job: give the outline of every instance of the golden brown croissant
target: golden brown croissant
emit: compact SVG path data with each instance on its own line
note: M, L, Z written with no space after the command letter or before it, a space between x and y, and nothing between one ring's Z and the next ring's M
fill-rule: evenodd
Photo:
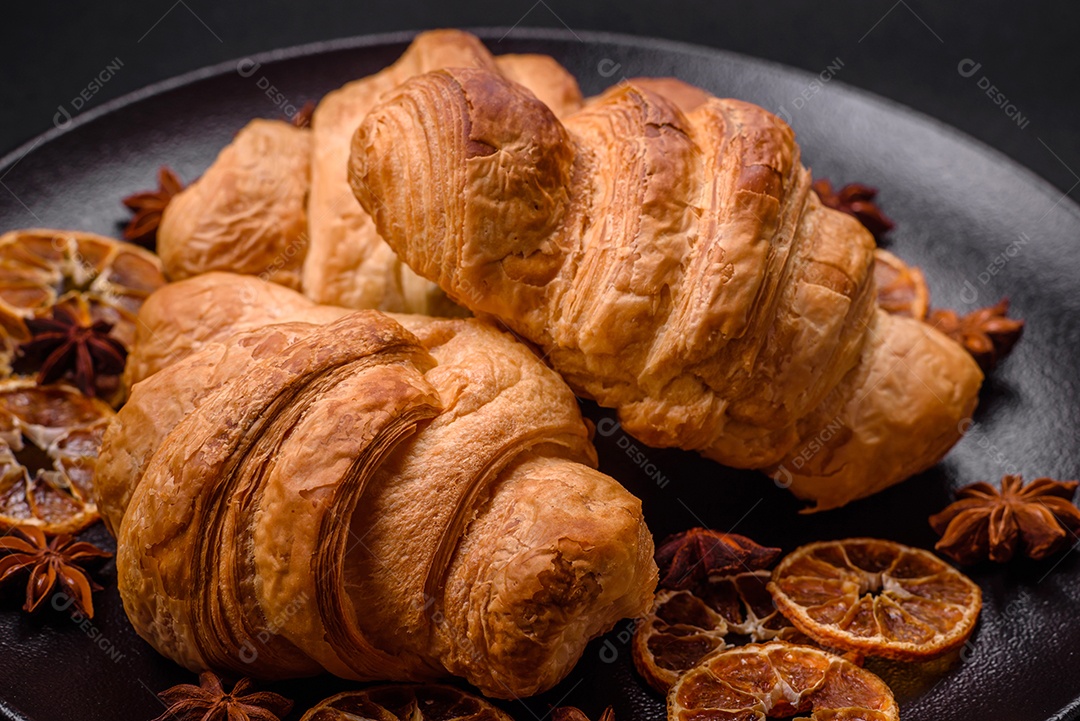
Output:
M358 205L349 188L346 172L351 134L380 97L411 76L444 67L485 67L529 88L559 113L569 113L581 106L581 94L573 77L550 57L537 55L492 56L476 37L458 30L440 30L420 34L397 62L381 72L349 83L327 95L317 106L310 131L279 121L256 120L246 126L201 177L167 206L158 236L159 249L171 278L180 279L215 270L252 274L300 290L316 301L350 307L461 316L464 312L448 300L435 284L414 274L380 239L367 213Z
M451 298L476 312L494 315L540 347L574 390L618 411L625 429L651 445L690 448L731 466L770 469L776 481L825 510L875 492L937 462L961 435L962 420L973 411L982 375L961 346L916 320L889 316L875 306L872 237L850 217L824 207L813 192L790 127L758 106L674 89L672 101L662 94L671 81L617 85L562 122L528 91L482 69L448 69L412 78L372 111L354 135L350 175L354 191L387 242L415 271L439 284Z
M95 488L106 522L117 534L117 578L126 610L136 630L163 654L192 669L209 668L268 678L308 675L324 670L352 679L420 680L450 674L462 676L492 697L521 696L551 687L571 669L588 640L647 607L658 576L639 502L612 479L594 470L595 454L571 391L524 346L479 319L439 320L317 306L291 290L247 276L212 273L165 287L145 304L133 359L152 375L139 382L104 439ZM218 322L231 310L236 325Z
M357 204L349 188L347 173L350 140L356 127L383 95L411 76L444 67L481 67L497 73L502 72L548 99L557 111L574 111L580 103L580 93L572 76L554 61L547 62L536 56L512 56L496 60L476 37L457 30L441 30L420 34L398 61L378 74L348 84L322 98L313 117L314 146L309 210L311 242L308 261L304 268L304 292L316 301L355 308L380 308L385 310L447 314L451 307L437 286L415 275L380 239L368 214Z
M176 280L215 270L253 274L295 289L300 289L300 273L308 248L306 204L310 180L310 132L284 122L258 119L246 125L205 174L171 200L164 213L157 237L157 250L170 278Z

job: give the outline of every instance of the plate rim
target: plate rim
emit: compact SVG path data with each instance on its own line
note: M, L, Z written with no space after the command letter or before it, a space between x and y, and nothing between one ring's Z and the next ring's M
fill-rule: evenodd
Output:
M200 81L234 72L239 61L250 60L261 64L314 56L321 54L409 42L427 28L364 34L300 44L233 58L206 66L156 82L117 97L76 116L66 123L36 135L0 157L0 177L14 169L22 160L39 147L113 112L121 110L138 102ZM720 57L742 64L751 64L770 71L810 80L817 77L813 72L776 61L725 49L651 36L590 30L576 31L568 28L479 26L460 28L479 37L485 44L500 41L514 33L518 39L611 44L707 57ZM838 79L830 84L830 90L908 118L946 136L951 141L973 152L984 155L1018 175L1057 207L1061 207L1080 221L1080 203L1022 163L960 129L913 107Z

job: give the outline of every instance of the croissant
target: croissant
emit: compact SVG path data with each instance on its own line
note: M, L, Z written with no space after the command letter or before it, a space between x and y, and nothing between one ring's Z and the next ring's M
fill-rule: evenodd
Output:
M624 429L650 445L691 449L730 466L765 469L782 485L825 510L873 493L933 465L958 440L975 405L982 374L961 346L918 320L888 315L876 306L872 272L874 241L853 218L824 207L813 192L790 127L765 110L745 102L716 98L673 82L621 83L561 121L530 92L484 69L440 70L412 78L374 108L354 134L349 172L354 193L387 243L419 274L438 283L452 299L477 313L491 314L539 347L576 392L617 410Z
M237 273L249 273L300 290L301 272L308 248L306 204L310 181L310 132L283 122L258 119L244 127L203 176L173 198L166 207L157 236L157 250L171 279L180 280L213 270L230 270Z
M449 315L464 314L433 283L414 274L379 238L369 217L351 195L346 172L351 134L382 95L415 74L450 66L483 67L528 87L559 113L569 113L581 106L581 94L573 77L550 57L536 54L492 56L476 37L453 29L421 33L396 63L378 73L349 83L325 96L314 112L311 131L279 121L255 120L245 127L200 178L173 199L165 210L157 244L169 277L177 280L216 270L256 275L301 291L317 301L350 307Z
M150 376L142 378L106 433L94 482L106 525L117 535L117 576L124 607L135 629L161 653L186 667L268 678L296 677L326 671L355 680L422 680L451 674L461 676L492 697L532 695L559 682L579 658L588 640L647 607L657 580L651 540L637 499L595 468L595 453L571 391L524 346L482 320L403 317L317 306L289 289L253 277L213 273L166 286L145 303L132 359Z

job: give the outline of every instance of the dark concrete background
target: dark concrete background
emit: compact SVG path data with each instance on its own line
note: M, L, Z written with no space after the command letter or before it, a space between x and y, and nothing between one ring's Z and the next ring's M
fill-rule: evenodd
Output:
M819 72L837 57L844 63L837 79L893 99L938 118L1003 151L1076 198L1080 157L1080 136L1075 129L1080 103L1080 54L1075 45L1080 23L1080 2L1057 0L986 0L980 3L945 3L926 0L852 0L818 3L795 0L750 2L667 0L663 1L481 0L458 4L425 0L368 0L364 2L166 0L77 2L73 0L5 3L0 32L0 154L7 153L69 114L74 115L137 88L199 67L269 49L359 34L447 26L544 26L648 35L718 47ZM994 85L1008 102L1004 109L979 86ZM982 65L968 78L957 68L965 58Z

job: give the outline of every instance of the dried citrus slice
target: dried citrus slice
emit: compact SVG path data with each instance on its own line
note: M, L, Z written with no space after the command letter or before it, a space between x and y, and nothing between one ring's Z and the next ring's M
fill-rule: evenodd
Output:
M877 291L878 306L891 314L911 317L921 320L926 318L929 308L929 291L922 271L917 267L908 265L894 255L878 247L875 252L874 274Z
M657 593L653 607L636 629L632 645L634 662L638 671L653 688L665 694L679 676L712 652L740 642L769 640L777 638L788 640L801 636L777 609L766 587L771 575L770 571L756 571L727 576L713 577L695 593L687 590L662 590Z
M898 721L898 708L889 686L874 674L826 651L812 647L781 642L733 648L710 656L680 677L668 693L668 718L677 721L733 720L748 721L769 717L780 718L811 712L809 718L821 721Z
M512 721L511 717L483 699L449 686L429 684L392 684L343 693L324 700L312 708L303 716L301 721Z
M822 645L898 660L925 660L938 657L963 645L973 631L981 606L981 591L975 583L931 553L885 540L859 538L808 544L787 555L774 570L769 589L779 609L801 631Z
M9 371L16 347L30 338L24 319L48 315L53 306L78 299L80 305L85 305L91 321L105 321L112 326L110 334L129 349L134 339L137 313L146 297L166 282L157 256L135 245L88 233L55 230L31 229L10 231L0 237L0 371Z
M99 512L92 501L91 489L96 459L105 428L114 415L112 408L103 402L86 396L67 386L38 386L30 379L10 379L0 383L0 529L20 524L35 526L47 533L74 533L97 520Z

